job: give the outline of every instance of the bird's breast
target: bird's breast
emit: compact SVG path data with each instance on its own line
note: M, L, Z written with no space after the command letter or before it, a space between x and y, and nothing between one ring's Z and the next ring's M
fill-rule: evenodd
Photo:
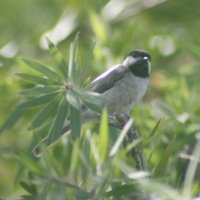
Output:
M138 77L130 73L131 74L126 74L126 76L115 84L112 88L101 94L103 95L104 101L102 106L106 107L110 113L117 112L123 112L127 113L130 112L134 105L140 101L144 95L146 91L148 84L148 78L144 78Z

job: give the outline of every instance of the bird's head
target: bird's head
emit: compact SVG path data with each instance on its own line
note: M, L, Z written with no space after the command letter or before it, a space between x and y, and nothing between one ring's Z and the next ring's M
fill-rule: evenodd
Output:
M143 50L136 50L132 52L126 57L126 58L123 63L124 66L127 66L134 75L144 78L149 77L151 70L151 57L149 53Z

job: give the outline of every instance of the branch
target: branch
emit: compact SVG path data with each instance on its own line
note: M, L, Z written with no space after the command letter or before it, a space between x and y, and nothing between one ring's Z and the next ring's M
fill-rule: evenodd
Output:
M130 117L125 113L114 113L113 116L110 116L109 121L109 125L116 128L121 130L126 124L129 120ZM136 169L141 170L143 170L144 169L142 164L142 160L140 155L139 150L137 146L134 146L130 151L132 157L135 161L136 165ZM131 144L134 140L138 139L138 134L135 128L133 123L131 127L127 132L128 140L124 142L127 147L127 144Z

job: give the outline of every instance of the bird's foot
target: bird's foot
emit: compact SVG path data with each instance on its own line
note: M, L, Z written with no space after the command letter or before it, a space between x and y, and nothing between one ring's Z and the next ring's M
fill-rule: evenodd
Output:
M123 113L115 112L111 115L110 114L110 118L109 122L110 120L110 125L116 127L114 128L123 129L124 125L128 122L130 118L128 114L127 113Z

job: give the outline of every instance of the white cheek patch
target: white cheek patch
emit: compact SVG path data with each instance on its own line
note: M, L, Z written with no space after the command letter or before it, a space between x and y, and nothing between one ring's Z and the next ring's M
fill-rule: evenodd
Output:
M135 58L131 56L129 56L124 60L123 65L129 65L138 61L136 60L139 60L139 58Z
M147 66L148 64L148 74L150 74L151 70L151 63L148 59L147 64L148 62Z

